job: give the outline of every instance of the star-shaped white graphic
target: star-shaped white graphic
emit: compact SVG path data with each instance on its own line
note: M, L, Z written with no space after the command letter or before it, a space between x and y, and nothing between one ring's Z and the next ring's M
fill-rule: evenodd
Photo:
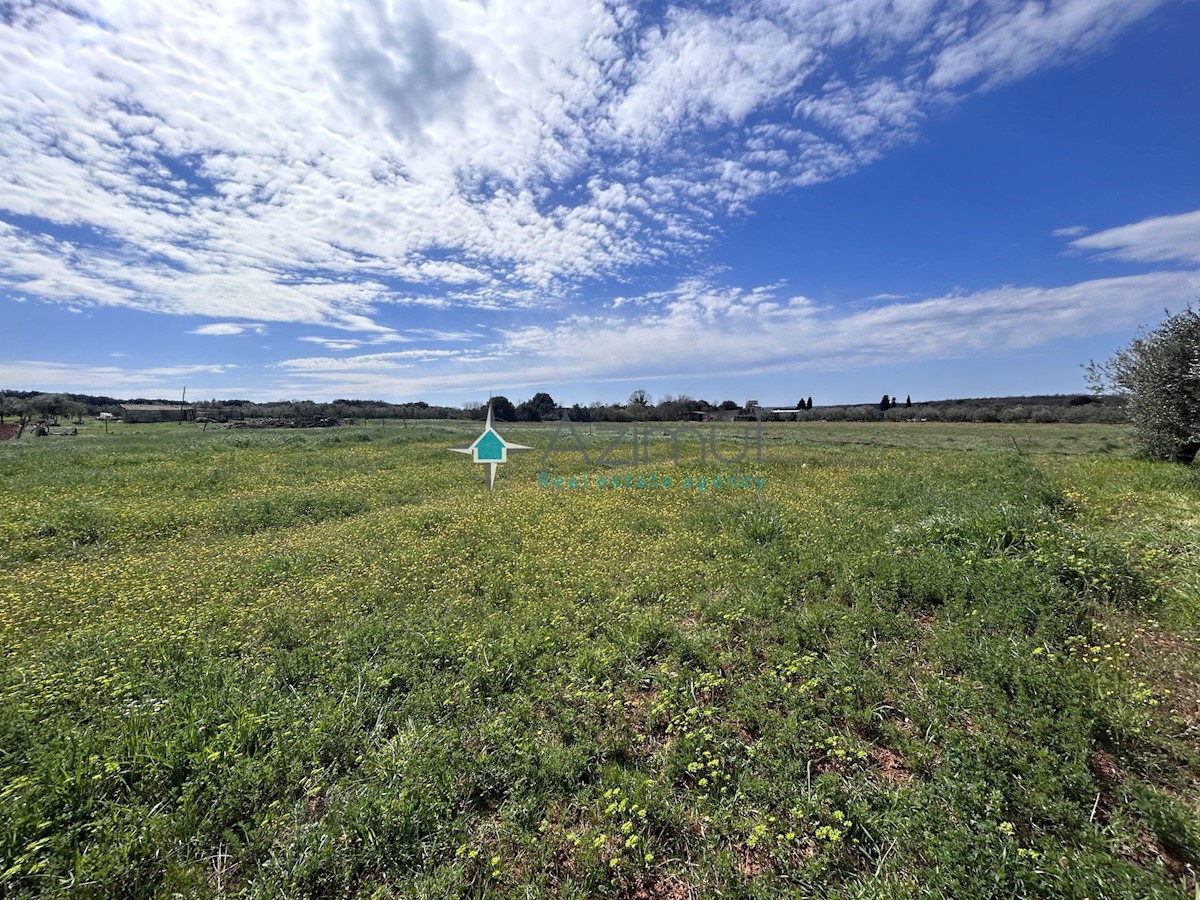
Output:
M499 464L506 463L509 451L521 451L534 449L531 447L510 443L504 440L494 428L492 405L489 401L484 432L470 446L462 448L448 448L455 452L472 454L474 462L487 465L487 483L490 494L493 490L496 468Z

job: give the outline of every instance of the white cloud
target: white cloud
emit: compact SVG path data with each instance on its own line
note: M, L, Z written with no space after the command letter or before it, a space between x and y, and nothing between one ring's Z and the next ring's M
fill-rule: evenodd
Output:
M572 315L551 324L522 328L489 345L452 351L415 350L343 358L317 357L285 361L280 367L300 377L286 383L291 391L318 396L361 395L422 396L433 393L522 388L591 380L668 379L674 384L712 375L736 376L807 369L834 371L865 365L1000 355L1065 339L1128 330L1161 312L1163 306L1183 306L1200 288L1200 272L1164 272L1089 281L1056 287L1011 286L847 310L824 309L805 297L788 295L779 284L747 290L696 277L622 307L631 314Z
M482 336L479 332L465 331L453 331L438 329L420 328L422 329L405 329L405 334L413 338L442 342L465 342L472 341ZM476 326L481 328L485 326Z
M581 282L699 252L725 212L744 209L758 196L845 175L915 134L928 110L964 95L1089 52L1155 6L1160 0L1067 0L1043 5L1016 0L943 4L927 0L780 0L651 8L626 0L533 0L517 4L413 0L403 3L300 4L271 0L245 5L103 3L88 17L52 5L20 7L0 29L0 211L80 228L70 242L0 221L0 290L72 306L121 306L157 313L304 324L372 335L386 334L402 306L520 308L561 304Z
M1088 230L1086 226L1080 225L1075 225L1052 230L1052 235L1056 237L1076 237L1085 234Z
M362 341L351 339L345 340L315 336L306 336L298 338L299 340L318 344L325 347L326 349L335 351L356 349L365 343Z
M260 326L231 323L212 323L195 328L189 333L200 335L224 336L231 335L240 335L249 330L259 334L264 333L264 329Z
M1159 0L1059 0L1046 3L1034 2L993 4L993 12L974 33L955 34L955 39L946 43L935 56L934 70L928 82L932 87L954 89L977 79L989 88L1023 76L1047 64L1076 56L1110 40L1121 30L1160 5ZM955 26L944 18L944 28Z
M816 49L808 42L795 40L796 35L781 24L762 17L750 4L725 15L671 7L661 27L648 29L641 38L639 51L632 61L629 88L612 109L612 120L618 134L638 145L657 147L674 142L682 130L739 127L751 113L792 93L816 65Z
M1200 265L1200 210L1176 215L1155 217L1081 237L1071 242L1072 247L1080 250L1101 251L1104 256L1135 262L1179 262Z
M16 360L0 362L0 382L16 389L92 393L101 392L116 396L179 397L185 377L189 390L194 396L236 396L253 390L230 382L228 378L238 367L227 364L201 364L134 369L111 365L94 365L65 362Z
M332 350L350 350L369 345L382 345L394 343L411 343L419 341L446 342L470 342L482 336L478 332L462 331L453 331L426 328L404 329L403 333L391 331L377 332L367 339L347 338L343 337L309 336L300 337L299 340L317 344Z
M414 362L428 362L432 360L459 355L453 351L445 350L424 349L362 355L344 358L314 357L285 360L277 364L281 368L310 372L411 368Z

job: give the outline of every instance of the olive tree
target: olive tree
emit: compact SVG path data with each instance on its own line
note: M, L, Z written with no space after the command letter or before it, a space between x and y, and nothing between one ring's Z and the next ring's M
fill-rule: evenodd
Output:
M0 399L0 423L3 423L4 416L17 417L19 428L15 436L18 440L33 419L34 411L25 400L18 398L5 396Z
M1136 448L1148 456L1191 464L1200 449L1200 313L1190 307L1169 317L1150 332L1143 329L1130 345L1118 351L1105 363L1091 362L1087 367L1088 380L1096 391L1111 390L1125 395Z

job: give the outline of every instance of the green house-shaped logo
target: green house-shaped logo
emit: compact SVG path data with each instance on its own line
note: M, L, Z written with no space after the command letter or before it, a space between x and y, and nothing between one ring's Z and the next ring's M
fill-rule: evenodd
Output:
M471 445L474 461L478 463L492 462L503 463L507 461L507 448L503 439L493 429L488 429Z

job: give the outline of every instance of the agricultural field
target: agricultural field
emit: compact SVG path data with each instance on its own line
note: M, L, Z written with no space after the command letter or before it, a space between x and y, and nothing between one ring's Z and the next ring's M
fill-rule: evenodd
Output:
M1131 459L1121 426L772 423L763 435L762 460L701 462L690 444L675 465L667 426L644 433L642 458L606 472L570 453L551 455L561 485L538 474L554 426L500 427L507 440L536 447L501 466L490 497L479 465L446 449L471 443L481 423L371 424L320 430L250 431L176 424L104 427L91 421L77 435L0 443L4 493L0 539L0 895L10 897L631 897L1198 897L1200 889L1200 470ZM595 455L608 436L580 425L578 440ZM724 430L722 456L738 452L741 431Z

